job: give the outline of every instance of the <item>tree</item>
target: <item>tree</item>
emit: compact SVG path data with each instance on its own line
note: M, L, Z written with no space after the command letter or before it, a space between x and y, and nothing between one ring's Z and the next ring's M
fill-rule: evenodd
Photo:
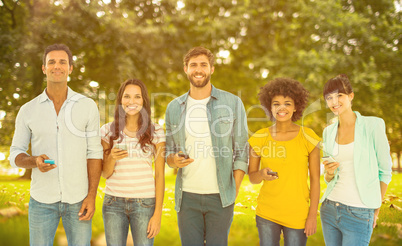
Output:
M377 115L385 120L392 151L400 154L401 147L401 106L397 100L402 96L398 85L401 79L400 65L402 57L400 53L401 13L397 11L392 1L378 0L357 1L351 0L324 1L304 0L289 1L267 0L225 1L147 0L95 1L73 0L66 1L28 0L2 0L0 6L0 56L4 62L0 64L0 96L5 99L0 102L0 110L7 112L0 131L0 145L10 145L16 113L21 105L41 93L45 86L44 77L40 69L43 50L49 44L60 42L69 45L75 56L74 68L69 85L74 90L84 93L98 101L104 124L112 114L115 94L121 82L131 77L141 78L152 93L154 118L162 118L169 101L188 90L188 82L183 71L182 57L189 48L200 45L210 48L216 55L216 68L212 80L214 85L240 96L249 112L249 123L250 133L268 124L259 105L257 94L259 90L267 81L276 77L290 77L302 82L310 92L311 107L303 122L319 134L326 125L329 115L321 96L323 84L330 78L343 72L351 78L356 94L353 106L365 115ZM100 83L98 88L89 87L91 80Z

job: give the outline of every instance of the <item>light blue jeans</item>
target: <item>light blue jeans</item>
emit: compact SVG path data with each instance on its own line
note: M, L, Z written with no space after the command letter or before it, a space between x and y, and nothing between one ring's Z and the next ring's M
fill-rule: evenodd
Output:
M320 210L320 214L322 225L325 243L328 246L338 246L342 245L346 246L350 245L361 246L369 245L370 240L373 229L374 209L354 207L346 205L326 199L322 204Z
M228 245L228 235L233 218L234 204L224 208L222 207L222 203L219 194L198 194L186 192L183 192L183 200L182 200L180 212L178 212L178 223L181 242L183 246L201 246L205 245L210 246L223 246Z
M150 218L153 216L155 208L155 198L125 198L112 196L105 194L103 205L103 216L106 241L108 246L115 245L126 245L129 227L130 225L134 245L153 245L154 239L147 239L147 229Z
M38 245L42 246L53 245L55 234L61 218L67 238L68 245L90 245L92 231L91 226L92 221L79 221L78 213L81 208L82 202L71 204L59 202L48 204L38 202L31 197L29 203L29 213L28 217L29 221L30 245Z
M304 232L304 229L295 229L287 227L265 219L260 217L256 214L256 222L259 234L260 244L262 246L280 246L280 239L281 231L283 231L284 239L284 245L297 246L306 246L307 238Z

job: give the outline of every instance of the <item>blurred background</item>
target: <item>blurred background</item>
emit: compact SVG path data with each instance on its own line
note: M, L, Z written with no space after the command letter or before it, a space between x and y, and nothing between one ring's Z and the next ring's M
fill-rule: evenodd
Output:
M348 74L355 91L354 108L364 115L375 115L385 120L394 161L394 168L400 171L402 109L400 101L402 97L401 81L402 73L401 39L402 35L401 9L402 1L382 0L291 0L287 1L271 0L191 0L0 0L0 165L3 169L9 167L7 159L13 133L15 117L21 105L39 95L46 87L45 78L41 70L43 52L46 46L55 43L63 43L69 46L74 56L74 68L69 84L71 88L92 98L98 103L101 115L101 124L108 123L113 112L115 95L121 82L129 78L138 78L144 81L148 88L153 107L153 120L163 125L164 114L167 103L188 90L189 83L183 70L182 57L190 48L201 45L210 49L216 56L215 72L212 77L212 82L216 87L232 92L241 98L247 110L250 134L269 124L259 104L257 95L260 87L272 79L278 77L289 77L300 81L310 92L310 104L301 123L312 128L320 135L331 117L322 96L323 84L329 79L341 73Z
M310 92L310 103L299 123L312 128L319 136L332 117L322 97L322 88L327 80L341 73L348 74L355 92L353 107L364 115L373 115L385 119L395 170L401 172L402 128L401 49L402 27L401 16L402 0L207 0L20 0L0 0L0 175L4 181L0 190L0 207L18 206L23 217L6 222L5 217L0 217L3 229L13 227L11 222L24 227L16 234L27 240L27 223L25 203L29 197L29 182L19 183L8 177L30 178L30 170L10 168L8 159L16 115L23 104L40 94L46 86L45 78L41 70L43 52L46 46L55 43L63 43L69 46L74 56L74 69L69 78L69 86L74 90L93 98L99 106L102 125L110 121L113 113L117 89L127 78L137 78L145 82L148 88L152 105L152 120L164 126L164 114L168 102L189 90L189 83L183 70L183 55L193 46L203 46L210 49L216 56L215 71L211 81L216 87L233 93L241 98L247 111L250 136L256 130L271 125L260 106L257 95L260 87L276 77L289 77L300 81ZM399 227L391 223L389 232L378 232L375 237L394 244L387 237L397 236L402 240L401 209L392 208L387 216L398 221ZM166 193L171 195L166 201L173 208L173 188L174 178L168 176ZM242 197L244 205L235 205L240 209L255 206L255 195ZM398 204L402 204L397 187L402 187L401 176L392 183ZM250 221L249 228L235 231L243 238L252 229L255 242L256 229ZM94 234L101 234L103 227L99 213L94 222ZM163 233L159 242L167 242L173 233ZM321 234L311 245L323 244ZM250 192L257 189L246 184L244 188ZM169 227L177 226L174 220L168 220ZM5 232L12 239L15 231ZM176 218L173 209L170 218Z

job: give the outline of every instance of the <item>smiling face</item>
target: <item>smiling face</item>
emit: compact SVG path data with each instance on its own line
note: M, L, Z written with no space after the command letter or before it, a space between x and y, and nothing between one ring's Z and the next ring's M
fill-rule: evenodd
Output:
M292 120L293 113L296 111L295 104L293 99L289 97L285 97L281 95L278 95L273 97L271 105L271 109L273 117L278 121L283 122Z
M123 108L127 115L132 116L138 114L141 110L143 106L143 102L144 102L141 92L141 88L139 86L130 84L125 87L121 102Z
M353 92L349 94L350 95L342 93L335 92L333 93L329 93L325 98L326 101L328 106L332 112L336 115L340 115L345 112L351 110L352 102L354 96Z
M188 65L184 67L184 70L187 75L188 78L192 85L195 87L201 88L206 86L210 81L211 75L214 71L214 67L211 67L207 56L205 55L198 55L200 56L193 57L189 60Z
M69 64L69 60L68 55L65 51L61 50L56 50L49 52L46 56L46 65L42 65L42 69L43 73L47 76L47 81L51 83L67 83L68 76L72 72L73 66Z

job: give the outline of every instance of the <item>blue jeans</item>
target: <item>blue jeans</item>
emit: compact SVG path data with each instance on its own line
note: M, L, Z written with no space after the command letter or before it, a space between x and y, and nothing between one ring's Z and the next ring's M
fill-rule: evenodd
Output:
M365 245L369 245L370 240L373 229L374 209L354 207L346 205L326 199L322 204L320 210L320 214L322 225L324 238L326 246L352 245L356 246Z
M256 218L256 222L259 234L260 244L262 246L280 246L280 239L281 231L283 231L284 237L284 245L296 246L306 245L307 239L303 229L293 229L273 222L260 217L257 214Z
M103 215L105 234L107 245L126 245L129 227L131 227L131 232L134 244L135 245L153 245L154 239L147 239L147 229L149 221L154 214L155 206L155 198L125 198L112 196L105 194L103 205Z
M219 194L198 194L186 192L183 192L183 200L182 200L180 212L178 212L178 223L181 242L183 246L196 245L204 245L205 240L206 245L210 246L214 245L218 246L228 245L228 235L233 218L234 204L227 207L223 208Z
M92 220L86 221L79 221L78 213L81 208L82 202L71 204L59 202L48 204L38 202L31 197L29 203L29 213L28 217L29 221L30 245L38 245L42 246L47 245L53 245L55 234L61 218L67 238L68 245L90 245L92 231L91 226Z

